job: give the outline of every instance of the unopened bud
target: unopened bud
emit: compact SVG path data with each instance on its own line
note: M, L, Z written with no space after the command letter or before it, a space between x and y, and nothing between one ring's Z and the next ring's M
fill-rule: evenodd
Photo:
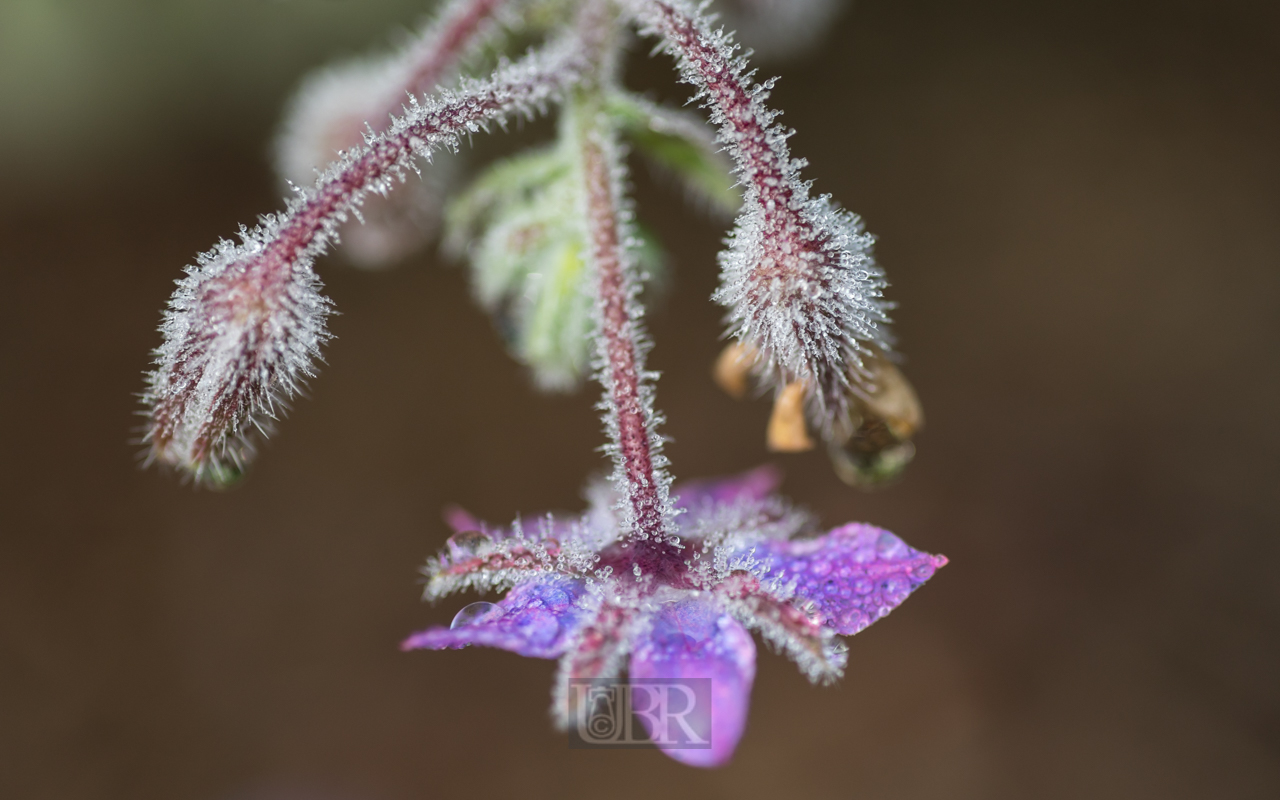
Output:
M144 440L149 446L148 460L179 468L201 482L222 486L236 479L254 454L253 433L264 431L312 371L312 363L327 335L324 324L330 303L318 293L320 284L308 264L279 265L263 251L224 242L216 251L202 255L175 292L161 327L164 337L144 398L150 419Z

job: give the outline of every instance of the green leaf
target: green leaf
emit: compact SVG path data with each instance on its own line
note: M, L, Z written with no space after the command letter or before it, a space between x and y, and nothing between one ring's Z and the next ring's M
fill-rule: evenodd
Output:
M682 180L688 189L718 212L728 216L736 214L740 207L742 198L732 179L733 163L719 148L707 124L695 115L664 108L629 94L615 93L607 101L606 110L625 137L644 155Z

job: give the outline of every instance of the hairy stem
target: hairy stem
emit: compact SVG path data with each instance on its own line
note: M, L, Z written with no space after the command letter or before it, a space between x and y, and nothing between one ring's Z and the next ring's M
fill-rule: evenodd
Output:
M638 342L639 324L631 313L637 305L633 271L624 252L619 229L613 175L599 129L586 131L582 144L582 163L585 181L591 257L596 270L596 288L599 304L600 348L605 364L602 374L606 389L607 401L614 419L618 463L625 476L627 496L635 530L643 539L656 540L664 538L666 523L658 476L653 459L652 414L648 406L650 391L643 377L643 355Z
M319 185L294 212L264 253L263 260L287 265L308 249L328 240L333 219L358 206L363 194L371 189L390 189L389 179L411 167L410 156L424 154L462 134L474 132L493 119L529 109L570 85L580 70L579 60L566 48L548 58L529 57L472 90L454 93L433 107L414 106L403 120L378 136L321 179Z
M510 0L456 0L440 13L425 41L415 48L416 62L405 89L410 94L419 95L434 91L448 73L480 37L487 25ZM403 98L397 97L389 111L394 114Z
M678 59L684 79L694 85L720 130L720 138L734 159L745 194L744 210L727 252L722 255L722 285L715 298L729 309L736 334L761 353L779 386L801 379L815 388L815 398L827 426L846 414L851 381L860 383L872 377L865 359L878 349L888 351L886 305L881 299L884 278L868 253L873 239L863 233L858 218L833 206L828 197L810 198L808 183L798 177L805 162L792 158L785 141L791 133L775 123L776 113L764 105L773 81L757 84L728 34L710 29L708 21L687 0L630 0L630 6L649 32L657 34Z
M617 483L622 491L628 526L637 550L637 562L661 570L678 558L679 550L671 532L668 478L656 430L652 380L644 367L645 340L641 320L643 314L635 265L627 248L627 224L630 218L622 194L624 168L611 130L602 113L606 82L612 76L618 16L611 2L597 4L613 26L596 24L593 28L609 38L593 54L601 69L589 76L578 92L572 109L581 160L589 256L594 272L599 342L600 379L605 391L602 407L606 410ZM584 20L591 21L590 8L584 14Z
M312 189L302 190L284 213L268 216L253 230L241 229L242 245L225 242L199 258L175 294L162 329L165 335L145 400L149 407L151 458L178 466L200 476L229 436L236 437L261 414L270 415L276 399L291 396L310 370L310 362L324 338L323 319L328 303L319 296L311 262L336 238L338 226L354 213L370 190L385 194L416 165L414 160L498 121L540 109L580 79L584 65L579 41L563 40L503 68L485 82L471 82L420 103L412 102L406 115L328 168ZM249 448L237 451L247 459ZM237 465L244 459L232 452Z

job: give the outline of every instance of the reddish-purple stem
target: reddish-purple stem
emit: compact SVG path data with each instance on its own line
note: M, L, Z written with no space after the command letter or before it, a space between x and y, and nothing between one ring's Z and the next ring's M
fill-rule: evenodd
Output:
M828 286L820 265L839 261L826 230L816 226L802 211L808 196L798 196L792 165L779 131L769 126L772 115L734 62L733 53L709 37L701 20L667 0L644 0L645 16L651 20L676 54L686 62L687 75L702 88L710 105L721 115L721 135L738 165L741 181L761 210L760 252L749 274L749 298L756 315L774 303L788 303L801 311L793 316L793 336L797 342L820 342L842 327L823 306L805 293L806 285ZM828 404L843 405L845 375L811 352L808 364Z
M742 81L736 79L730 55L714 47L704 38L696 19L682 12L671 4L660 0L653 0L651 4L666 40L696 71L716 108L723 114L732 136L731 144L740 167L742 184L755 189L766 210L775 209L779 215L790 219L795 217L793 187L778 153L770 146L771 136L761 117L762 108Z
M602 348L605 361L603 380L616 426L616 455L625 476L628 503L637 537L636 548L659 556L672 549L658 475L655 469L649 415L642 388L643 357L637 342L638 324L632 316L633 279L624 257L619 220L619 205L610 160L597 130L590 128L582 140L582 160L585 182L589 246L595 268Z
M439 22L439 32L435 40L435 46L426 57L416 67L410 77L406 91L418 95L433 91L441 82L447 71L454 66L482 28L508 0L472 0L466 5L453 9L456 13L452 16ZM393 106L388 109L389 115L398 112L402 98L396 97Z
M532 99L543 89L565 87L577 71L572 64L558 63L538 72L512 73L516 78L490 84L477 93L463 93L451 99L434 112L396 132L381 135L358 157L318 187L303 206L297 209L260 258L258 269L282 282L287 279L289 270L335 216L351 204L355 194L398 169L403 169L407 158L415 149L468 130Z

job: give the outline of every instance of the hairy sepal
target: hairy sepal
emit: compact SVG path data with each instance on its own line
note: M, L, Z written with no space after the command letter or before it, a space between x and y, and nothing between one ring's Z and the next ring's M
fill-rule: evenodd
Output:
M144 440L149 445L148 460L174 467L203 484L218 486L230 484L240 476L255 452L255 439L268 428L313 373L321 346L329 337L324 324L332 305L323 297L309 257L300 258L284 275L275 274L267 262L266 243L280 222L270 218L253 231L243 230L241 244L225 241L196 259L172 296L161 326L165 341L155 354L157 367L149 376L144 399L152 423Z
M869 378L866 362L873 352L891 350L883 274L871 255L872 240L857 217L835 205L828 196L810 197L810 184L798 176L805 162L793 158L785 142L791 132L774 122L778 114L764 105L774 82L757 83L729 33L713 29L697 8L682 0L631 0L629 5L647 33L662 37L662 46L677 58L683 79L697 88L695 98L706 108L737 168L736 174L745 191L743 210L720 258L722 283L714 298L727 308L731 335L761 353L756 365L764 381L779 386L804 380L812 389L810 400L824 436L834 439L834 428L846 415L850 389Z
M199 478L231 476L228 463L238 470L253 454L246 433L248 426L296 392L324 338L323 318L328 312L311 265L338 237L339 226L355 215L369 194L386 195L436 149L457 149L460 137L487 129L490 124L543 111L580 74L583 64L570 37L499 69L488 81L463 81L458 88L420 102L412 100L406 114L328 167L311 189L299 189L284 213L267 216L253 230L241 230L242 246L224 242L199 260L179 286L161 329L166 340L156 352L156 368L150 375L145 396L150 422L145 439L151 447L150 460L173 464Z

